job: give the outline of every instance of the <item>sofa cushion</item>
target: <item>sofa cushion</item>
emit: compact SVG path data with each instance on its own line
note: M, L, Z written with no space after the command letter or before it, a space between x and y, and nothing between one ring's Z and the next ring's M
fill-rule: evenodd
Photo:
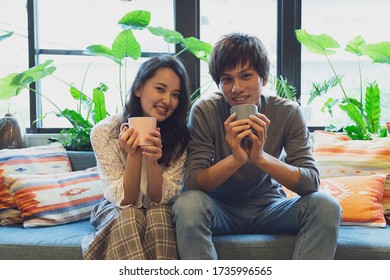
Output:
M48 145L19 149L4 149L0 150L0 225L7 225L17 223L22 223L21 213L17 208L14 198L7 185L4 184L4 181L7 176L11 174L57 174L71 171L71 165L66 151L60 143L53 143Z
M102 183L96 169L98 168L94 167L89 169L60 174L38 175L8 175L4 183L9 186L18 207L22 213L24 227L50 226L72 222L89 218L92 207L102 199L103 195Z
M369 176L349 176L321 179L320 190L331 195L338 200L342 209L342 225L360 225L378 227L384 227L386 223L383 212L382 199L383 197L385 177L384 175L373 175ZM286 188L284 188L288 198L296 196L296 194Z
M81 241L85 235L94 231L94 227L87 220L61 225L49 227L31 228L24 228L21 226L12 226L0 228L0 259L17 260L78 260L82 259L81 245Z
M387 176L384 188L383 200L382 203L386 220L390 224L390 137L384 138L376 138L372 140L353 140L344 134L321 131L315 131L313 135L313 149L314 155L320 174L321 179L332 177L357 176L365 176L375 174L383 174Z
M247 259L264 260L284 260L291 259L293 253L295 241L295 236L291 235L261 234L241 234L239 235L226 235L213 237L217 252L220 259L243 260ZM341 226L339 231L338 242L335 259L344 260L390 260L390 226L387 224L385 228L379 228L360 226Z

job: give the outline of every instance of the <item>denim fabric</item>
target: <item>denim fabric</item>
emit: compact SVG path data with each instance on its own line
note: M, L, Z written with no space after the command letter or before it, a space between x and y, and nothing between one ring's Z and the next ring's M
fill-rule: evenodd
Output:
M219 259L212 240L213 235L239 234L250 233L260 234L273 233L288 233L296 235L293 259L333 259L336 251L338 231L341 219L341 208L334 198L324 193L317 192L301 197L297 197L290 199L281 199L267 206L242 205L223 202L211 198L203 192L196 190L192 190L182 193L173 206L174 220L176 228L179 253L181 259Z

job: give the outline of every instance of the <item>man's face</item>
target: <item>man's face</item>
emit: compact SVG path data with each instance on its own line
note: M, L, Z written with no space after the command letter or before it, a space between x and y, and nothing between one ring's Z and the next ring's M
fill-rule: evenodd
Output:
M233 69L224 71L220 78L220 82L219 87L222 92L224 96L226 101L232 106L243 104L251 104L260 105L260 97L262 93L263 88L266 84L268 80L263 80L255 70L251 66L248 62L243 67L240 64Z

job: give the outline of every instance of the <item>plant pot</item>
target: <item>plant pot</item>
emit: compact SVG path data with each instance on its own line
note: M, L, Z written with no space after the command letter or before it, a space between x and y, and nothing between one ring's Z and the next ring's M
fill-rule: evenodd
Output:
M0 149L10 149L27 148L28 144L27 134L25 128L21 124L17 118L7 113L3 118L0 118Z

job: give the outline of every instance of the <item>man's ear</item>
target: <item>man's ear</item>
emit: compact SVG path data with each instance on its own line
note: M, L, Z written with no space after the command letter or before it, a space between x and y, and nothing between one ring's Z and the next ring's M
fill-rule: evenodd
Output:
M264 79L263 78L263 82L262 85L265 86L266 86L266 85L268 82L268 78Z

